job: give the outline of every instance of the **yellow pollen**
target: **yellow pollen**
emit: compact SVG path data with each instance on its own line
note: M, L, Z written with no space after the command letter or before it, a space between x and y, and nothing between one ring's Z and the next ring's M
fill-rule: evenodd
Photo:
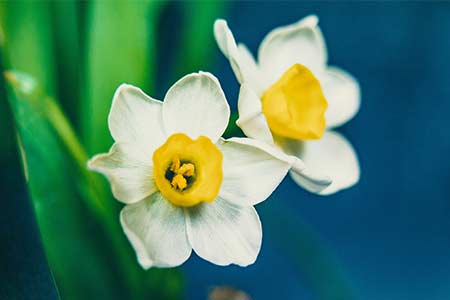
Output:
M327 107L327 102L324 96L319 82L310 70L304 66L299 64L295 64L284 73L279 80L272 85L262 96L262 109L271 130L274 134L282 137L300 140L320 139L325 129L325 111Z
M176 189L180 189L178 190L183 191L187 186L187 180L180 174L178 174L174 176L171 182L171 185Z
M179 170L179 174L181 174L185 176L194 176L195 174L195 169L194 165L190 163L186 163L181 166Z
M180 167L180 161L178 156L176 155L175 155L172 160L172 164L170 168L171 171L176 173Z
M175 175L172 179L171 182L172 187L181 191L183 191L187 186L187 179L184 177L191 177L195 175L195 166L191 163L185 163L180 166L181 162L178 156L174 155L170 169Z

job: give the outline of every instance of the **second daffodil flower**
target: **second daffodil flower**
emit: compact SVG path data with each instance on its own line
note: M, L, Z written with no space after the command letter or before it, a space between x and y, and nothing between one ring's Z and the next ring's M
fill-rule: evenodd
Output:
M108 121L110 131L115 142L108 153L97 155L89 161L88 166L106 176L112 187L113 195L126 205L120 213L120 221L126 235L135 249L139 263L145 268L178 266L188 259L193 249L199 256L217 265L237 264L244 267L254 262L259 252L262 239L261 223L253 205L265 200L279 184L291 167L293 161L281 160L276 156L283 155L253 140L244 138L222 139L222 135L228 124L230 111L224 94L217 79L209 73L202 72L185 76L173 85L167 93L163 102L153 99L134 86L124 84L119 87L115 93Z
M238 104L239 116L237 123L247 136L278 146L287 154L296 156L304 162L291 171L292 178L300 185L310 191L322 194L330 194L353 185L359 180L359 166L356 154L351 145L343 136L330 129L340 126L352 118L359 109L360 99L359 85L353 77L339 68L327 66L327 51L322 34L317 24L318 20L316 16L309 16L294 24L272 30L263 40L258 51L258 63L254 60L253 56L243 44L237 45L232 33L224 20L217 20L214 27L214 33L220 49L229 60L241 87Z

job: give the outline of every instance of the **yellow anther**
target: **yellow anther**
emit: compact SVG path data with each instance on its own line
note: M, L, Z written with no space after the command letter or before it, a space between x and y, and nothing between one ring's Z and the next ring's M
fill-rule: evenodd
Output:
M195 166L191 163L186 163L182 165L177 172L177 174L180 174L184 176L193 176L195 173Z
M172 159L172 164L170 168L170 172L171 171L175 173L178 173L178 171L180 167L180 160L178 156L177 155L173 155L175 156Z
M176 189L180 189L178 190L183 191L187 186L187 180L182 176L184 175L177 174L172 178L171 185Z
M194 164L190 163L183 163L181 166L181 161L177 155L174 155L172 159L172 163L169 170L176 174L175 175L170 182L172 187L181 191L183 191L187 186L187 179L184 177L190 177L194 175L195 173L195 168Z

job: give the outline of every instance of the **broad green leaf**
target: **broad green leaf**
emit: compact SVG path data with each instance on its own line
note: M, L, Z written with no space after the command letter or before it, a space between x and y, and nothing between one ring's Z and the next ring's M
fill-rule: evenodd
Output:
M2 124L0 127L0 141L2 141L0 144L0 154L1 152L0 161L0 166L5 167L12 164L12 162L15 162L15 146L14 139L10 135L13 130L11 126L10 127L11 122L5 121L11 119L9 112L8 104L6 100L6 91L4 91L4 87L0 82L0 120L2 120ZM0 72L2 72L1 63L0 64Z
M44 102L44 93L52 95L55 90L51 27L49 16L48 3L44 2L22 1L24 2L4 2L0 3L3 16L1 20L5 36L2 51L2 57L6 66L32 74L42 85L33 80L22 80L9 72L9 81L8 98L16 124L20 149L22 153L24 169L48 260L63 299L113 298L123 296L124 288L117 265L109 263L114 259L104 238L105 234L100 223L95 221L87 207L83 205L78 190L79 181L72 161L62 146L57 135L45 117Z
M0 20L4 33L4 40L5 46L3 54L8 57L11 65L8 67L27 72L34 77L38 78L48 95L54 96L55 92L55 82L54 78L55 68L53 59L54 55L52 46L53 42L50 20L50 14L48 2L28 1L6 1L0 3L1 10L3 15Z
M100 297L108 296L108 299L139 299L156 297L156 299L179 299L182 288L181 274L176 269L143 271L138 265L134 254L120 227L117 216L110 216L102 203L97 203L96 193L83 186L85 193L72 195L70 189L74 190L82 183L94 181L93 174L84 172L84 167L79 163L77 167L85 178L78 178L79 172L70 173L66 171L74 168L73 164L64 164L66 172L55 180L54 176L46 177L45 183L34 179L32 172L37 169L29 159L29 153L43 151L51 156L48 160L40 159L44 165L38 170L49 174L45 167L51 167L51 162L61 165L63 161L68 162L74 160L78 163L86 161L86 155L79 145L73 130L57 104L50 98L42 94L36 82L27 74L9 71L4 74L9 82L13 93L10 97L16 120L26 120L18 123L19 143L24 163L24 169L30 184L31 193L35 187L39 189L51 184L57 184L67 194L66 198L71 197L75 203L64 215L63 208L73 202L61 202L62 208L51 202L43 211L36 209L44 241L49 240L50 248L47 253L51 260L55 255L58 260L63 260L63 264L52 265L62 296L71 299L86 295ZM37 142L25 142L42 136L37 123L29 121L25 116L40 120L51 137L63 142L60 158ZM89 252L88 258L67 251L63 245L71 242L75 243L77 252ZM93 277L80 273L73 273L73 267L81 268L84 263L88 263ZM63 217L65 222L64 226L56 226L56 236L55 227L51 227L45 222L56 219ZM38 195L32 199L41 206L47 204ZM77 293L71 285L69 291L65 290L67 283L74 283ZM80 232L70 233L70 226L79 228ZM112 239L105 239L104 226ZM63 186L64 181L73 182L71 187ZM72 156L65 155L65 148ZM42 215L46 216L43 221L39 220ZM87 226L87 232L80 231ZM58 148L50 144L52 150ZM61 235L69 240L61 240ZM94 284L99 280L104 284ZM93 217L103 223L95 222ZM94 286L87 289L86 284ZM110 284L113 288L105 289ZM89 200L82 205L88 196ZM53 207L59 210L57 214ZM62 225L62 220L56 224ZM60 233L65 231L67 236ZM81 286L83 290L77 290ZM94 215L88 213L93 211Z
M55 72L58 83L56 89L57 99L64 99L60 104L72 122L79 128L78 119L80 104L79 106L80 97L81 65L80 66L82 45L81 43L80 16L80 3L74 0L67 0L63 1L54 1L50 2L51 22L53 31L54 43Z
M6 249L12 250L18 246L38 246L38 249L32 248L32 254L28 248L10 254L21 260L20 253L26 253L33 257L33 261L27 258L24 261L32 262L33 266L25 265L19 263L16 269L17 259L13 265L15 273L24 278L28 278L25 282L31 283L30 290L38 289L34 292L47 290L48 299L60 299L54 279L48 267L40 268L39 273L31 272L39 276L39 282L35 283L29 281L38 277L34 276L23 276L23 272L27 272L25 268L35 270L36 266L44 264L47 262L41 251L42 243L38 236L36 244L36 236L31 237L19 235L25 233L36 235L35 227L30 228L29 225L34 226L36 220L35 216L31 216L29 211L30 206L24 203L23 200L27 201L29 198L23 198L23 190L25 182L22 171L20 167L20 157L18 156L17 141L17 134L15 128L12 113L8 101L5 78L1 75L4 71L3 65L3 61L0 59L0 118L2 126L0 126L0 151L1 155L0 160L4 177L2 177L3 183L13 183L14 186L7 187L3 194L5 200L6 212L15 214L9 218L2 218L2 225L19 239L8 246L11 241L7 241ZM22 280L18 282L13 280L8 293L8 287L2 291L2 297L6 298L16 296L20 294L25 295L22 291L17 290ZM14 219L21 220L25 217L31 217L31 220L27 220L27 226L26 230L21 230L10 224L8 220ZM0 58L2 55L2 29L0 25ZM2 16L2 11L0 6L0 19ZM37 259L41 260L39 262L35 261ZM38 257L34 254L39 253ZM14 180L8 180L14 177ZM21 190L22 192L16 193Z
M14 140L10 138L10 133L13 131L10 125L12 122L3 122L0 128L0 139L3 143L0 143L0 153L2 154L0 157L0 164L4 166L12 161L16 161L13 158L15 146L12 141ZM6 100L6 92L4 84L1 83L0 81L0 120L10 120L8 104ZM4 42L4 35L2 26L0 21L0 50ZM4 19L4 11L2 5L0 5L0 20ZM0 60L0 72L3 72L3 65Z
M34 207L48 260L55 277L58 288L63 299L104 298L112 299L121 294L124 289L120 281L119 271L116 266L110 264L112 257L111 253L103 253L107 246L101 224L95 221L81 200L77 190L77 179L73 164L61 145L57 136L45 118L45 114L41 109L40 97L34 94L34 86L32 82L19 83L19 79L11 73L7 73L10 85L8 90L8 99L13 111L17 129L19 146L23 160L23 167L28 184L30 194Z
M176 66L176 72L177 78L188 73L204 70L211 65L213 56L218 50L213 33L213 25L215 20L223 16L227 6L226 2L220 1L187 1L180 3L183 15L183 23L180 27L182 33L182 38L181 45L176 54L177 63Z
M161 3L156 1L135 1L131 2L122 0L111 2L98 0L91 3L88 12L86 56L86 69L83 77L85 91L81 102L82 110L83 136L90 154L106 151L112 143L107 124L107 117L115 89L122 83L127 83L135 85L150 93L152 89L153 78L156 60L155 54L157 39L155 38L158 13Z

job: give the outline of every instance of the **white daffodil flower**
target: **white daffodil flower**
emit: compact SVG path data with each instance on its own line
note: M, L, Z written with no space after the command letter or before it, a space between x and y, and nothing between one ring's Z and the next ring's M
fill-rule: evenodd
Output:
M293 180L308 190L322 194L330 194L353 185L359 180L359 164L355 151L347 139L332 129L345 123L358 112L360 104L360 92L358 83L350 74L336 67L327 66L327 49L316 16L309 16L294 24L274 29L263 39L258 51L258 63L244 44L237 44L225 20L216 20L214 27L215 37L220 49L229 60L233 70L241 86L238 105L239 117L237 124L247 136L276 145L288 154L298 156L308 168L294 168L290 173ZM311 185L311 180L305 181L305 172L311 178L315 178L317 184ZM332 183L327 185L326 178L331 179ZM323 185L319 185L321 178Z
M237 264L243 267L253 263L259 252L262 239L261 224L257 213L253 206L265 200L284 178L294 162L292 158L257 141L245 138L222 139L221 136L228 125L230 109L218 80L210 73L201 72L184 76L170 88L163 102L153 99L134 86L123 84L116 91L109 116L109 128L115 142L108 153L96 155L88 163L89 168L105 175L111 184L113 195L126 205L121 212L120 220L126 235L137 253L138 260L143 268L178 266L188 259L193 249L199 256L217 265Z

